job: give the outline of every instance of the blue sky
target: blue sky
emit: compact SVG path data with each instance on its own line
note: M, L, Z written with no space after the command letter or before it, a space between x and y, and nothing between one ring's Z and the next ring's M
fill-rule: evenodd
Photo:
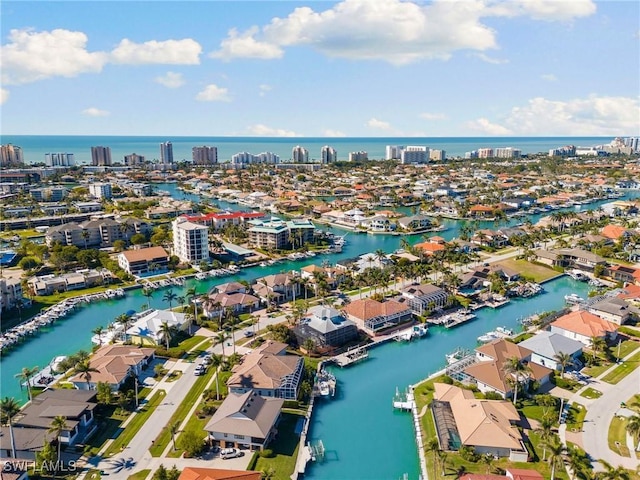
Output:
M2 133L9 134L279 136L591 136L640 135L640 1L549 0L448 0L436 1L348 0L341 2L260 1L33 2L4 1L0 4L2 45L1 70Z

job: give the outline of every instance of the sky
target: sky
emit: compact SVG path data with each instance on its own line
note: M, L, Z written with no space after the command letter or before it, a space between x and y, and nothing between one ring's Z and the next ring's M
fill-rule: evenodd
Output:
M258 1L96 1L33 2L3 0L0 4L0 75L1 133L15 135L157 135L321 137L462 136L640 136L640 1L546 0L345 0L340 2Z

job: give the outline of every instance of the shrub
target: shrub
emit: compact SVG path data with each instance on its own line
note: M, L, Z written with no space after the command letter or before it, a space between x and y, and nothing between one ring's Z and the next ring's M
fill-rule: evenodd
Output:
M628 327L622 326L618 328L618 332L627 336L632 337L640 338L640 332L637 330Z
M450 377L446 375L443 375L439 380L443 383L448 385L452 385L454 384L454 380Z
M259 453L260 457L265 458L271 458L275 457L273 450L269 449L265 449L260 452Z
M460 447L459 452L460 456L465 460L471 462L477 462L479 459L479 455L475 453L475 452L474 448L469 446L464 445Z
M299 402L296 400L285 400L283 406L283 408L289 408L294 409L299 408Z
M185 355L186 351L179 347L173 347L168 350L164 347L156 347L155 352L156 356L161 357L180 358Z
M492 400L503 400L503 398L499 393L490 391L485 393L485 399Z

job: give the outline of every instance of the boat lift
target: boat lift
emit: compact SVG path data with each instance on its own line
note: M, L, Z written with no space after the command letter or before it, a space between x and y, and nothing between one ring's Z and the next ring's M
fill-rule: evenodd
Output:
M311 455L311 460L316 461L323 462L325 457L325 448L323 444L322 440L318 440L318 441L314 443L310 443L308 448L309 448Z

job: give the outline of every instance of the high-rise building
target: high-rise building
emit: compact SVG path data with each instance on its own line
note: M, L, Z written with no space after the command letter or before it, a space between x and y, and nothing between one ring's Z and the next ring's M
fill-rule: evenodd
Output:
M321 163L324 164L333 163L337 161L337 152L333 147L329 146L323 146L321 150Z
M97 166L111 166L112 162L111 157L111 151L110 147L96 146L91 147L91 151L92 165Z
M125 155L124 158L125 165L130 166L134 166L142 164L146 163L145 162L145 157L141 155L135 154L137 153L133 153L129 155Z
M45 162L46 166L71 166L75 165L74 154L72 153L45 153Z
M481 148L477 150L478 154L478 158L493 158L494 156L494 150L491 148Z
M350 152L348 157L348 161L350 162L361 161L367 161L368 159L368 153L365 151L360 151L356 152Z
M217 147L211 146L197 146L192 148L192 159L194 165L210 165L218 163L218 158Z
M89 186L89 193L94 197L100 199L108 199L112 198L112 188L110 183L90 183Z
M170 164L174 163L172 143L170 142L165 142L160 144L160 163L165 164Z
M385 151L385 159L387 160L400 159L401 157L402 151L404 150L404 146L397 145L395 146L391 145L387 145Z
M297 146L292 149L292 159L294 163L308 163L309 159L309 154L308 150L303 147L299 146Z
M428 163L429 159L429 148L425 146L408 146L402 150L400 158L402 164L415 164Z
M280 157L276 154L272 152L262 152L254 156L255 161L259 163L265 163L276 164L280 163Z
M432 161L444 161L446 158L446 151L444 150L435 149L431 149L429 155L429 159Z
M21 147L10 144L0 145L0 166L15 165L19 165L24 163L23 154Z
M209 262L208 233L208 227L204 225L189 222L185 218L179 217L172 222L173 238L173 253L183 262L194 264L198 264L202 261Z

